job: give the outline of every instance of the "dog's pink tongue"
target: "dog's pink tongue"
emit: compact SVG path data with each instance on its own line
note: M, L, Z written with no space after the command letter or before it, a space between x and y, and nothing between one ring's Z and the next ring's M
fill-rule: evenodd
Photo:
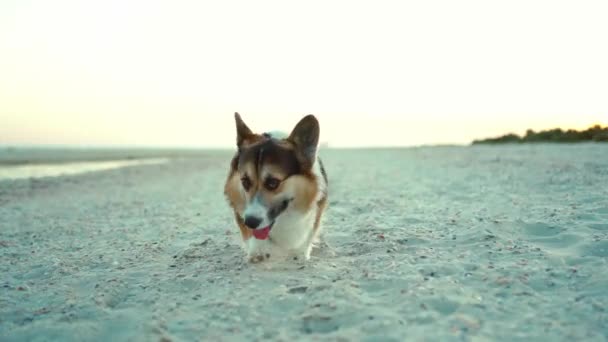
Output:
M268 238L270 230L270 226L269 226L262 229L255 229L253 230L253 234L255 238L261 240L265 240Z

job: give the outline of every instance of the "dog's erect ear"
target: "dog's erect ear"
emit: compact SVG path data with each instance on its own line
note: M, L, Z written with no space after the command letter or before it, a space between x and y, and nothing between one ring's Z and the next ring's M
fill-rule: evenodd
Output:
M295 126L288 139L294 143L299 156L300 156L304 168L310 168L315 163L319 139L320 131L319 123L314 115L307 115L299 121L297 125Z
M241 147L245 139L246 139L252 136L253 134L249 127L245 124L238 112L235 112L235 117L237 133L237 147Z

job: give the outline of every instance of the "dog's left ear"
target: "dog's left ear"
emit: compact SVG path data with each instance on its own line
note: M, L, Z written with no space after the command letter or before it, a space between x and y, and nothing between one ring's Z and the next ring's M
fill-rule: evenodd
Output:
M307 115L299 121L292 131L288 139L294 143L299 156L300 156L304 168L311 168L316 159L318 145L320 132L319 121L312 115Z

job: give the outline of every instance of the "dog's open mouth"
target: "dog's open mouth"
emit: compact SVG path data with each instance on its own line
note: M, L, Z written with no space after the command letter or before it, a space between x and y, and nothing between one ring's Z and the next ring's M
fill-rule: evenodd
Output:
M273 224L271 224L268 226L263 228L255 229L252 230L253 235L256 239L260 240L264 240L268 239L270 231L272 228Z

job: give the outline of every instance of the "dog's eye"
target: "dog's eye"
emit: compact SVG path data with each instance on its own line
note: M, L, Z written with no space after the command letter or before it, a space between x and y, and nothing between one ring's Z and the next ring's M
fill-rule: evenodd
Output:
M249 178L248 177L244 177L240 179L243 187L246 191L250 191L249 190L251 186L251 182Z
M265 184L264 184L267 189L272 191L277 189L280 184L280 182L279 180L275 178L270 177L266 179Z

